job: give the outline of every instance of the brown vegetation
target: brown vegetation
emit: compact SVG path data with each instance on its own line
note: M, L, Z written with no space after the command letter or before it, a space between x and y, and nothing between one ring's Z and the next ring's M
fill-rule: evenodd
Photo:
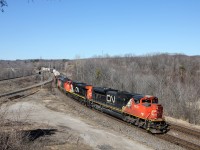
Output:
M7 119L6 120L7 112L6 107L2 108L2 105L0 111L1 111L0 116L0 149L3 150L28 150L26 149L33 150L37 149L39 150L43 148L45 146L40 143L40 142L32 140L31 137L33 135L29 134L33 131L26 131L25 128L30 125L28 122L24 121L23 123L21 122L15 121L11 121Z
M31 60L18 60L14 61L4 60L0 60L0 69L1 67L0 74L0 81L2 80L14 78L27 76L30 75L35 74L37 70L38 70L42 67L54 68L57 70L64 70L65 68L65 64L66 64L68 60L64 59L60 60L48 60L38 59L35 59Z
M128 56L124 57L106 58L95 58L83 60L78 60L70 62L74 65L73 79L97 86L102 86L109 87L121 90L125 90L134 93L140 93L145 94L156 95L160 99L160 103L164 106L165 115L186 120L191 123L196 124L200 124L199 116L200 116L200 101L199 97L200 93L200 57L196 56L191 57L183 55L173 55L163 54L161 55L152 55L140 57Z

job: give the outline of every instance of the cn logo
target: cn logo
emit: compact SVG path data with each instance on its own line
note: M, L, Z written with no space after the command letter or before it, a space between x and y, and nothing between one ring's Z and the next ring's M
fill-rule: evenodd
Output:
M76 94L77 93L79 93L79 88L77 86L75 89Z
M115 103L115 96L109 95L108 94L106 98L107 102L111 103Z

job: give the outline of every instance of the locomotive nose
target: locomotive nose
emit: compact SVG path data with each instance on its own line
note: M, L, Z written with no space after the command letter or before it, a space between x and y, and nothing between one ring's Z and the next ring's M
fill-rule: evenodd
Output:
M161 105L153 105L152 107L151 116L155 119L162 118L163 108Z

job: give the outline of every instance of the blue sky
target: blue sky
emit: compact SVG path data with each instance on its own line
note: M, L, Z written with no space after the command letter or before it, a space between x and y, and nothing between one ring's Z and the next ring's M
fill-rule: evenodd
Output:
M5 12L0 14L0 59L30 59L34 58L55 59L73 59L78 56L82 58L87 58L96 55L108 54L111 55L122 55L127 54L142 55L154 53L183 53L189 55L200 55L200 0L35 0L31 2L27 0L7 0L8 6L4 8Z

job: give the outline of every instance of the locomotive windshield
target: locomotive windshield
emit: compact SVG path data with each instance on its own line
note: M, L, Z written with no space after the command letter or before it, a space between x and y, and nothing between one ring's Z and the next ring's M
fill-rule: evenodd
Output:
M152 102L148 99L144 99L146 100L142 100L142 103L150 103Z
M151 105L151 100L147 99L143 100L142 101L143 105L147 107L150 107Z

